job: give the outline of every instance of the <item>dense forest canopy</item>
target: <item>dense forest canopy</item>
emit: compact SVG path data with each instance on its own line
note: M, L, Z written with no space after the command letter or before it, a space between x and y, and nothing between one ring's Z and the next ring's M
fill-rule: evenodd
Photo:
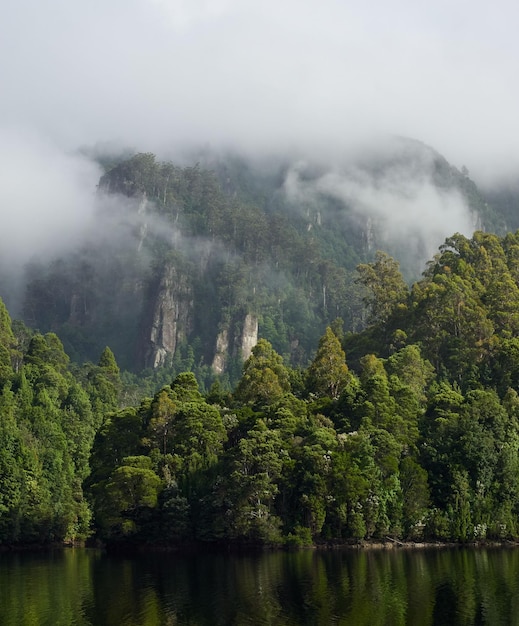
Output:
M471 239L457 233L446 240L420 280L408 287L395 260L380 251L372 262L358 264L355 280L363 289L367 325L361 333L344 332L343 320L333 319L316 343L312 358L302 367L292 367L265 337L258 340L232 389L216 382L204 393L193 371L180 373L148 395L121 373L111 348L101 350L97 364L73 364L56 333L41 334L11 320L3 304L0 308L0 543L9 544L75 540L95 536L109 543L172 544L187 542L232 542L303 546L314 542L393 538L467 541L518 538L519 528L519 232L501 236L477 231Z

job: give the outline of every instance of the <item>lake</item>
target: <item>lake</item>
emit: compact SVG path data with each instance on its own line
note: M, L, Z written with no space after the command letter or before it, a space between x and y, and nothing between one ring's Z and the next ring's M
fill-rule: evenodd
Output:
M1 626L66 625L112 626L233 625L279 625L418 626L519 625L519 548L476 549L472 548L406 549L378 549L251 553L198 553L191 555L156 553L140 556L113 556L97 550L69 549L38 553L0 553L0 622Z

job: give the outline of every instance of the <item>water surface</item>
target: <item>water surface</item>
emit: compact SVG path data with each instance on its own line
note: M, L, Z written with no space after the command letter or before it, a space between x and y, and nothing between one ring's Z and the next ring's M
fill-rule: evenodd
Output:
M44 553L0 553L0 622L3 626L64 625L106 626L205 625L325 625L338 624L352 626L519 625L519 549L442 549L427 550L355 550L283 552L252 554L204 554L186 555L155 553L142 556L112 556L95 550L69 549Z

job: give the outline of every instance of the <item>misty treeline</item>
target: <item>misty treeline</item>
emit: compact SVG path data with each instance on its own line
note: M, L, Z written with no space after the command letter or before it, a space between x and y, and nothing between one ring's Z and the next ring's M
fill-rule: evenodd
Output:
M448 239L428 266L423 278L408 288L394 259L383 252L357 268L357 280L365 288L368 325L361 333L344 333L342 320L336 319L327 327L306 367L291 368L265 338L259 340L231 392L217 382L203 394L193 372L183 372L152 394L131 401L112 350L104 348L97 365L71 363L56 333L40 334L11 319L3 305L0 312L0 542L5 544L75 540L94 536L109 543L172 544L191 542L229 542L303 546L316 542L390 538L464 541L519 538L519 232L499 237L479 231L470 239L458 234Z
M346 167L330 179L330 165L295 165L288 159L259 164L238 156L206 155L198 165L183 167L160 161L152 154L138 154L130 158L102 161L107 171L99 182L98 210L94 227L74 253L57 257L51 262L32 263L28 270L21 314L25 324L44 332L56 332L74 362L95 361L105 345L110 345L122 370L149 380L148 392L186 370L193 371L205 391L214 380L214 361L218 340L224 333L228 337L222 385L231 390L241 375L241 351L238 340L247 314L257 317L260 336L267 339L288 364L305 368L325 328L340 316L346 331L359 331L366 326L365 287L356 280L356 265L372 260L376 246L398 257L406 280L416 279L429 255L427 233L432 227L425 215L426 193L415 197L425 216L398 228L402 240L388 240L389 224L401 222L402 216L369 214L363 203L359 208L345 187L349 176L358 175L382 206L391 198L391 189L404 186L392 201L401 203L416 185L436 190L439 198L453 197L489 231L497 222L473 182L419 142L403 141L395 154L357 167ZM432 252L450 231L435 240Z
M363 259L360 243L363 238L360 226L349 228L341 227L338 214L321 228L314 228L319 206L303 212L291 207L278 187L282 181L266 176L259 182L240 160L221 163L219 172L199 166L181 167L157 160L153 154L139 154L112 167L99 181L97 224L92 233L74 253L47 263L34 263L28 268L22 315L26 324L43 332L57 332L74 361L95 360L104 346L109 344L123 369L152 379L152 387L161 376L163 381L185 370L193 370L203 386L208 387L214 378L212 368L218 332L226 330L233 339L248 312L258 317L262 333L291 364L305 364L327 324L340 315L349 328L362 325L362 305L354 279L354 266ZM163 325L155 311L163 298L174 301L175 312L170 319L162 314L164 324L170 324L175 347L168 346L160 372L154 372L152 330ZM227 386L235 384L240 375L241 353L230 345L226 368ZM333 230L344 231L344 237Z

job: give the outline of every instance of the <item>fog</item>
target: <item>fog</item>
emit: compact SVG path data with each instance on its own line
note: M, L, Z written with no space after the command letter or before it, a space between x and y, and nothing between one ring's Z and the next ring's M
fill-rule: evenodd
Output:
M492 175L519 165L516 73L518 4L506 0L488 3L461 0L420 3L403 0L392 2L343 3L338 0L294 0L253 2L246 0L94 0L87 3L67 3L60 0L24 0L4 6L0 30L2 100L0 104L2 125L35 129L66 149L112 139L145 150L166 150L187 142L222 144L251 150L283 148L293 144L347 146L351 138L368 130L410 136L432 145L460 168L464 163L474 175Z
M76 248L84 238L85 233L92 228L95 211L96 186L100 175L100 168L91 161L76 154L69 154L35 134L13 129L0 129L0 205L2 213L2 227L0 231L0 280L7 292L0 295L8 301L9 309L18 310L20 296L20 281L25 265L32 260L49 260L58 253L66 253Z
M96 165L76 152L82 146L117 145L174 159L193 146L238 150L252 156L284 153L341 155L353 151L367 138L392 134L416 138L435 148L457 167L467 166L473 179L484 185L517 179L519 167L519 86L516 80L518 4L503 0L491 4L461 0L418 3L412 1L347 3L336 0L262 0L92 0L84 2L21 0L4 5L0 25L0 85L0 204L3 219L0 240L2 269L20 267L31 257L76 244L97 209L93 197L100 172ZM391 211L377 216L395 230L415 217L433 229L446 222L446 232L471 228L457 198L439 196L426 181L402 191L388 187L375 193L366 180L339 180L332 170L320 183L339 196L354 197L357 210Z
M398 258L407 257L406 261L415 263L414 276L419 276L426 263L436 252L440 243L457 231L470 237L478 224L477 216L473 213L464 197L455 188L439 187L434 180L434 151L416 142L407 142L395 138L391 141L379 142L377 151L358 151L355 160L338 161L333 165L321 166L320 174L312 175L312 166L304 161L297 162L288 170L284 184L285 193L298 206L306 207L321 196L327 196L338 200L342 209L339 214L347 221L354 215L375 234L372 245L390 251Z

